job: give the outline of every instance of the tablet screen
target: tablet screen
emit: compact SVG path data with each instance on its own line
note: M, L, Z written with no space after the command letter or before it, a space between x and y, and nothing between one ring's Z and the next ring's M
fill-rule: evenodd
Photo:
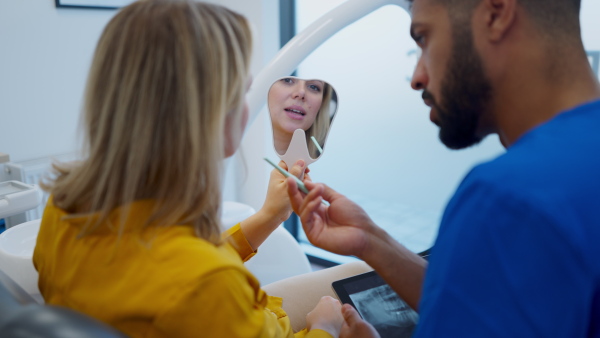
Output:
M381 277L374 272L370 272L338 281L332 284L335 292L343 303L348 303L354 306L362 317L365 320L375 327L382 338L399 338L410 337L416 327L418 320L418 314L407 305L385 282Z

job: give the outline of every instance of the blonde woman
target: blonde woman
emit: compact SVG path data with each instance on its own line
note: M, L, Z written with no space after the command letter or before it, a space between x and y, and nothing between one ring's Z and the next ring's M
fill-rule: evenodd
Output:
M266 203L259 212L222 235L219 219L223 158L233 155L239 144L248 115L244 97L249 84L249 61L251 49L251 33L244 17L220 6L188 1L149 0L136 2L122 9L105 28L96 49L87 86L83 119L87 141L85 158L79 163L56 165L57 177L44 185L52 196L45 210L33 258L39 277L39 286L46 303L66 306L95 317L133 337L293 337L290 321L281 307L282 299L267 296L242 261L250 258L265 239L291 212L284 179L279 173L272 173ZM295 336L322 337L338 336L342 321L339 302L325 296L306 318L306 328Z

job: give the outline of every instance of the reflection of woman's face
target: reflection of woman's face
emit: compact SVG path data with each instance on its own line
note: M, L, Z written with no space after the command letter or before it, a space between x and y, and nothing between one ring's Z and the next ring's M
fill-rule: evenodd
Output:
M274 83L269 92L268 99L268 103L274 128L288 133L292 133L297 129L307 130L311 127L320 109L323 97L324 82L317 80L305 80L294 78L284 78Z

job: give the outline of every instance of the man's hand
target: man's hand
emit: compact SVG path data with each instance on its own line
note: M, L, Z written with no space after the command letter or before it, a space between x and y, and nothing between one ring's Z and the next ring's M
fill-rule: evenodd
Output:
M316 184L307 180L303 181L310 192L304 198L293 179L288 178L288 192L292 207L301 219L306 234L311 243L326 250L343 255L354 255L360 257L371 243L375 232L379 229L372 221L362 208L334 190L323 184ZM324 199L329 202L331 206L325 206L320 202Z
M362 319L357 312L352 306L348 304L344 304L342 308L342 314L344 318L344 322L341 329L340 334L340 338L380 338L380 336L373 326Z
M414 309L418 309L427 261L400 244L374 223L362 208L334 190L323 184L316 184L307 180L303 181L310 193L305 196L298 188L296 183L292 178L288 178L287 182L289 198L293 209L299 216L308 239L314 245L328 251L342 255L353 255L363 260L377 271L380 276ZM320 203L325 200L331 204L327 206Z

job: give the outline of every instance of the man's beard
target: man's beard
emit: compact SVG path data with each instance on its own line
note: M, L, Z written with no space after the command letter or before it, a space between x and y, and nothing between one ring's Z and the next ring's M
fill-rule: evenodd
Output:
M437 111L437 119L436 124L440 127L439 138L443 144L452 149L463 149L478 143L487 135L479 131L482 115L489 114L488 108L492 94L491 86L484 73L482 62L474 47L471 28L459 28L457 23L453 28L453 42L452 54L447 66L447 70L441 86L441 101L437 102L431 93L426 90L423 93L423 99L429 99Z

